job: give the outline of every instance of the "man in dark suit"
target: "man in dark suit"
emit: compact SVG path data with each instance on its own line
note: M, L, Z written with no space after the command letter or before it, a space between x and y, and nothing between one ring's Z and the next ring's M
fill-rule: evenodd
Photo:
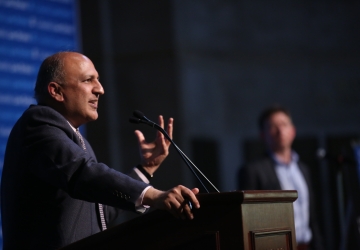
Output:
M239 172L239 188L243 190L298 190L298 198L294 203L294 217L295 222L296 238L298 245L298 249L323 249L318 228L314 206L313 192L311 185L310 175L306 165L300 161L298 155L292 149L292 144L296 134L296 129L292 122L290 112L286 109L280 106L273 106L263 111L259 118L259 125L261 137L267 147L267 155L262 159L250 163L241 168Z
M147 144L141 131L136 131L140 146L142 162L131 174L132 178L98 162L90 145L81 135L78 130L79 126L98 118L97 108L100 95L104 94L104 89L100 83L98 74L92 62L84 55L74 52L60 52L45 59L40 68L35 89L35 95L38 105L31 105L20 118L12 129L7 145L2 176L1 205L3 224L4 250L13 249L56 249L106 229L106 224L114 219L120 209L142 212L149 206L167 210L177 217L193 219L193 214L186 200L190 201L195 209L200 207L195 195L199 192L196 188L191 190L183 186L178 186L168 191L157 190L148 184L147 178L153 174L168 154L169 143L159 132L154 142ZM171 136L173 120L170 118L167 130ZM163 118L159 116L160 125L164 126Z

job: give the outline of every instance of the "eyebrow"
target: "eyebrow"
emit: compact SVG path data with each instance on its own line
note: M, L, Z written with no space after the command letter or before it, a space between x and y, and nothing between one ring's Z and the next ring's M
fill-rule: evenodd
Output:
M95 78L99 80L100 78L99 74L97 77L94 75L85 75L85 78L90 78L95 79Z

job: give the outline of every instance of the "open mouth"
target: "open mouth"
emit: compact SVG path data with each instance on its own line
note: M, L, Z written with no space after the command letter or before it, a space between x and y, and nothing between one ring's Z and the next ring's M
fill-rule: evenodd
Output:
M98 107L98 101L96 100L93 100L89 101L90 106L95 109L99 108Z

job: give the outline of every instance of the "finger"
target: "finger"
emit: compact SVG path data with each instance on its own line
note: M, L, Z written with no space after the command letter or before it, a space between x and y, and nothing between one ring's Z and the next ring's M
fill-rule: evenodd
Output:
M169 212L174 216L179 219L185 219L186 217L184 213L183 215L183 209L181 201L180 203L178 197L173 197L167 202L169 202L168 204Z
M186 212L185 211L185 205L179 204L181 205L177 208L178 216L180 219L185 220L187 218L189 218Z
M135 130L134 132L138 140L139 144L141 144L145 142L145 138L142 132L138 130Z
M162 128L164 128L164 120L162 115L159 115L158 120L158 125ZM157 131L156 136L157 136L156 140L160 139L163 140L164 136L160 131Z
M180 185L178 186L172 190L172 194L174 199L173 202L174 205L179 218L183 219L183 220L187 218L191 218L193 217L189 207L187 204L188 204L188 200L186 200L182 192L182 189L188 189L185 187ZM187 209L186 207L187 205Z
M157 138L163 140L164 139L164 135L159 131L157 131Z
M167 132L170 138L173 139L173 124L174 120L173 118L169 118L169 119L167 127Z
M183 219L184 216L182 216L182 210L180 208L180 204L176 205L176 204L170 202L168 205L168 209L167 209L175 218L179 219Z
M186 216L189 219L193 219L194 217L193 213L190 206L189 205L187 201L186 200L183 204L183 212L182 216L183 214L182 218L185 219Z
M200 209L200 204L195 195L196 194L200 191L199 190L198 188L193 188L195 189L190 190L186 188L182 194L187 199L191 202L192 206L198 209L199 207Z
M162 115L159 115L158 119L159 125L160 127L164 128L164 120Z

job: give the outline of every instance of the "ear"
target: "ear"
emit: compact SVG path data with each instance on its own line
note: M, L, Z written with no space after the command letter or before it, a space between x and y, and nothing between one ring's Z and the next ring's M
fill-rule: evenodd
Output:
M48 85L48 91L50 96L57 101L60 102L64 101L64 99L63 94L61 90L61 86L58 83L54 82L50 82Z

